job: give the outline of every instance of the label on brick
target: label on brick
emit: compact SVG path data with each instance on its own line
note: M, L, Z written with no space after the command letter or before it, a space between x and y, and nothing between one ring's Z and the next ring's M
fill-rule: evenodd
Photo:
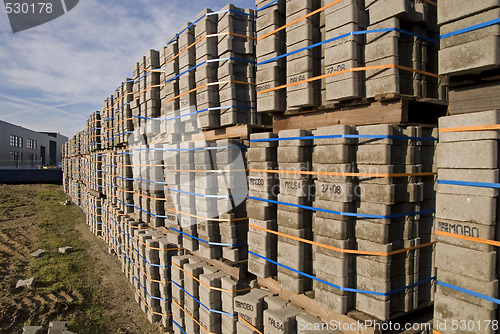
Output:
M479 228L467 224L457 223L452 223L440 221L438 221L437 230L440 231L454 234L477 238L480 238Z
M306 196L311 197L315 192L315 186L312 180L294 179L280 179L280 193L283 194L297 196Z

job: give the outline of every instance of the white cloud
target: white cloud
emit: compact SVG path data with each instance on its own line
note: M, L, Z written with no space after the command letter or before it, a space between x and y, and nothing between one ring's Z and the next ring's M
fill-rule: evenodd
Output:
M39 27L13 34L4 20L0 25L0 61L2 65L0 69L0 119L38 130L59 131L69 136L84 128L84 120L94 111L102 108L103 102L125 78L132 76L133 64L151 48L157 49L166 43L168 38L175 34L180 26L193 18L206 7L216 10L224 6L225 2L217 0L199 1L186 1L140 0L124 0L115 2L92 0L81 0L77 6L65 15ZM234 1L241 6L249 7L254 1ZM43 125L49 128L40 129Z

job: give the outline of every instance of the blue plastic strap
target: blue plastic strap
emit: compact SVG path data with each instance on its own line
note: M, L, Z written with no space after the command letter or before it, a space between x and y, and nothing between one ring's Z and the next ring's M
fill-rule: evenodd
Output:
M353 135L343 134L341 135L332 135L310 136L291 137L277 138L269 138L255 139L251 139L250 142L261 142L284 141L297 140L320 139L383 139L404 140L427 141L438 141L438 138L432 137L416 137L404 136L382 135Z
M173 324L184 334L187 334L179 324L174 320L172 320Z
M260 198L248 196L249 199L261 201L270 203L290 206L309 210L322 212L334 214L342 216L355 217L363 218L380 219L392 219L405 217L419 215L431 214L435 212L435 210L426 210L415 212L395 214L386 216L382 215L375 215L356 213L343 212L325 209L308 206L297 204L278 201Z
M421 36L405 30L397 28L386 28L382 29L368 30L360 31L356 31L343 34L330 39L307 46L279 56L271 58L267 60L257 63L257 65L261 65L269 63L291 55L320 46L324 44L332 42L350 36L361 35L366 34L386 32L390 32L394 31L415 37L429 42L438 44L439 41L423 36Z
M493 183L479 182L465 181L445 180L437 180L438 184L454 185L463 186L479 187L500 189L500 183Z
M500 299L495 298L491 297L466 289L437 280L436 283L437 284L454 290L471 295L472 296L479 298L498 304L500 304Z
M274 264L294 272L306 277L324 284L342 291L358 293L375 295L382 296L389 296L411 288L424 284L431 281L437 277L431 277L412 284L404 287L400 288L387 292L376 292L372 291L341 287L337 285L333 284L309 274L305 273L282 264L273 260L267 258L251 251L248 251L248 253Z
M257 10L258 11L264 10L269 7L273 5L279 1L280 0L275 0L273 1Z
M444 34L440 36L440 39L443 39L451 37L469 32L476 30L482 29L492 25L499 24L500 22L500 18L499 18L488 21L468 27Z
M209 242L205 240L198 238L192 235L186 233L182 231L169 227L169 229L191 238L197 240L206 244L214 246L231 247L237 247L246 245L246 242L239 243L235 244L228 244L213 242Z

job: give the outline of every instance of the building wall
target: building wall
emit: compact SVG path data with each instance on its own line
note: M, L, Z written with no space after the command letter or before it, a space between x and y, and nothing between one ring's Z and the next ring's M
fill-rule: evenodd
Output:
M0 121L0 167L12 167L16 166L25 167L50 166L57 165L62 159L62 146L69 138L57 133L45 133L33 131L4 121ZM11 136L22 138L22 147L11 146ZM50 154L51 141L55 143L56 150L52 160ZM28 139L36 142L36 148L28 148ZM18 156L17 161L11 161L11 152L17 152ZM22 160L19 162L20 154L22 154ZM44 146L46 153L42 154Z

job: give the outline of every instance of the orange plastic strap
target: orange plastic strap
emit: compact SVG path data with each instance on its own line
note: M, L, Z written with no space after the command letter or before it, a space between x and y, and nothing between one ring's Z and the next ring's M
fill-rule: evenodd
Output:
M261 94L273 91L278 90L297 85L323 79L329 77L351 72L368 71L366 70L384 69L397 68L403 70L444 79L446 77L432 73L419 70L400 65L391 64L389 65L380 65L364 67L360 67L348 69L336 72L330 73L315 77L295 82L264 90L256 92L257 94Z
M487 244L493 246L500 247L500 242L496 241L467 236L455 234L447 232L435 230L435 234L454 238L464 240L471 241L479 243Z
M490 125L470 126L459 127L445 128L441 128L439 129L439 133L461 132L477 131L500 130L500 124L496 124L494 125Z
M238 318L243 321L246 325L250 327L251 329L260 334L264 334L261 332L251 324L244 319L240 316L238 314Z
M154 315L165 316L169 317L173 315L171 314L166 314L160 313L153 311L143 298L137 289L135 288L136 291L139 296L151 313L156 314Z
M380 252L364 251L343 249L323 244L305 239L293 236L279 232L267 229L253 225L248 225L250 227L290 239L306 243L328 249L342 253L351 254L361 255L376 256L389 256L398 254L422 248L430 246L435 244L437 242L431 242L424 244L397 250L388 252Z
M268 37L296 23L300 22L300 21L316 14L344 0L337 0L333 2L303 16L287 24L286 24L275 30L270 32L267 34L257 39L257 41L259 41Z
M434 176L438 174L435 172L430 172L408 173L354 173L332 172L306 171L299 171L277 170L248 169L249 172L260 173L266 173L287 174L310 175L338 176L355 177L371 177L382 178L397 177L420 176Z

